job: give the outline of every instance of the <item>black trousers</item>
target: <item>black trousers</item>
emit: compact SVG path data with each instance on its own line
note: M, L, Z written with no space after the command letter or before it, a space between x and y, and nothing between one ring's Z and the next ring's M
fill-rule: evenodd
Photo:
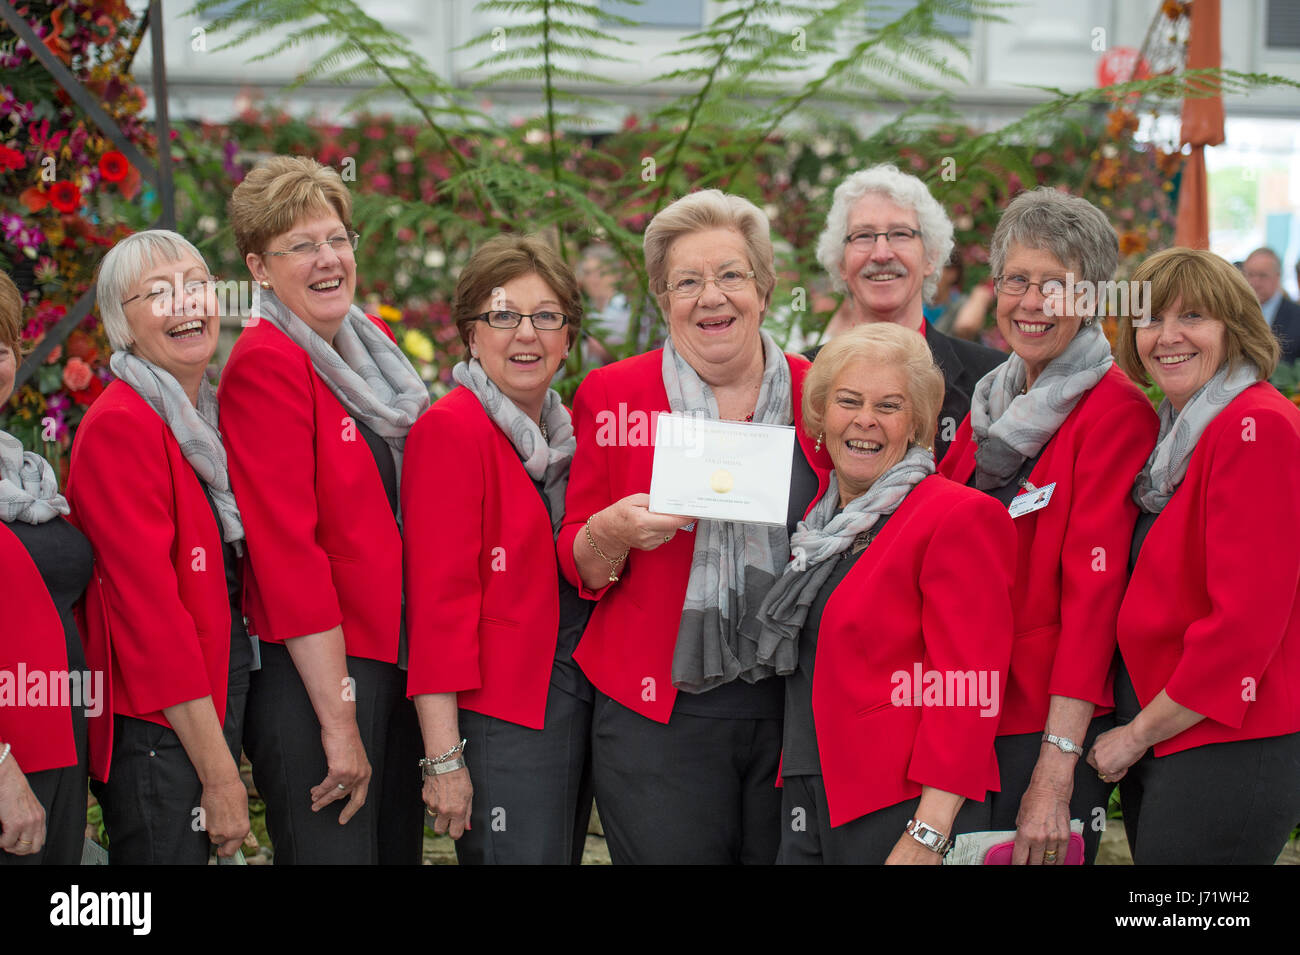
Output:
M1001 786L1000 792L990 794L987 800L991 808L991 830L1015 830L1021 797L1028 788L1042 745L1042 732L997 737L995 743ZM1086 761L1086 755L1098 736L1115 726L1115 717L1113 713L1094 718L1090 723L1082 744L1085 755L1077 757L1069 809L1071 818L1084 822L1085 864L1092 865L1095 860L1104 828L1105 814L1113 784L1102 782L1097 773Z
M819 775L803 775L783 778L781 834L778 865L858 864L882 865L902 835L909 820L913 818L920 802L920 796L875 811L837 827L831 827L823 777ZM954 821L953 834L988 830L988 804L966 800Z
M493 864L580 865L591 811L593 791L590 752L592 704L551 685L548 694L544 728L538 731L466 709L459 710L459 729L468 742L465 755L473 788L471 827L455 845L460 865Z
M109 844L109 860L111 865L207 865L212 846L198 816L203 786L177 734L166 726L116 714L109 782L89 784L101 807ZM243 669L230 673L223 733L232 756L238 764L248 689L248 671Z
M46 839L41 852L22 856L0 851L0 865L79 865L82 857L86 826L88 769L87 744L87 720L82 706L74 705L71 710L77 762L74 766L47 770L26 774L28 785L46 813Z
M276 864L420 864L422 850L423 814L419 765L422 749L414 707L405 695L405 673L395 665L352 656L346 657L348 674L355 681L356 715L361 738L372 772L365 804L344 826L337 820L348 800L340 799L313 813L310 790L327 778L328 769L315 710L290 655L283 645L261 642L261 668L252 674L244 745L253 767L254 781L266 805L266 819Z
M781 796L774 783L783 739L781 719L732 719L673 714L668 724L657 724L598 692L593 717L593 769L596 797L612 861L616 864L771 864L775 861L780 833Z

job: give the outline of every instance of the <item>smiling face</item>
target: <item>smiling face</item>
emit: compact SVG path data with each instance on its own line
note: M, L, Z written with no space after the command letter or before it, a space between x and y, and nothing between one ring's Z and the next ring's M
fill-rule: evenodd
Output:
M840 275L848 289L857 321L889 321L919 331L923 320L923 289L925 278L934 272L935 266L928 262L923 237L919 236L890 245L882 236L864 248L855 243L846 243L840 266ZM856 202L849 213L847 235L868 231L879 233L898 228L919 229L919 221L915 210L898 204L881 193L867 193Z
M356 264L353 250L348 246L337 252L327 244L320 244L313 253L284 255L248 254L246 261L255 279L268 282L279 300L327 341L331 343L353 303L356 283ZM286 232L268 241L265 251L282 252L304 242L321 243L338 236L346 236L347 230L337 215L332 213L304 218Z
M712 377L710 370L752 361L759 346L759 329L768 300L760 299L753 278L747 278L737 291L722 292L712 280L706 283L698 297L680 298L668 292L668 322L674 348L706 381ZM667 281L675 285L683 280L700 282L724 276L728 272L746 273L752 269L743 238L739 232L729 229L713 229L684 235L673 242L667 254Z
M1030 384L1051 361L1063 352L1077 333L1084 316L1076 312L1073 302L1060 295L1046 300L1037 284L1018 297L1001 290L997 295L996 316L998 329L1014 352L1026 362ZM1034 284L1054 279L1065 283L1069 270L1049 252L1014 244L1008 250L1002 272L1004 278L1019 276Z
M1135 349L1145 370L1170 400L1175 412L1180 412L1186 403L1220 368L1227 356L1227 339L1225 324L1213 316L1194 308L1183 309L1181 301L1177 301L1160 313L1152 316L1148 325L1135 329Z
M531 318L523 318L517 327L510 329L493 328L485 321L475 321L469 331L471 353L477 357L485 372L501 391L535 421L539 416L545 395L568 350L568 326L553 330L535 330ZM564 313L559 297L539 275L530 272L505 282L494 294L480 303L479 313L507 310L527 315L546 311Z
M824 442L834 465L842 505L865 493L879 477L903 458L915 436L914 413L908 394L906 372L901 366L860 359L847 363L830 385L824 417Z
M216 352L220 323L216 299L206 267L191 253L174 260L158 260L147 266L144 272L127 290L122 308L132 341L131 352L165 370L183 384L201 376Z

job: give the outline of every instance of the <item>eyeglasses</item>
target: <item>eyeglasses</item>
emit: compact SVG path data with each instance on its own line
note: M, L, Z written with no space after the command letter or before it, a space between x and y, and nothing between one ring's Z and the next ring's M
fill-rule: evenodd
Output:
M875 232L866 230L853 233L845 237L844 242L846 246L850 244L862 249L873 248L879 237L884 237L889 247L900 246L905 246L922 234L919 229L905 228L900 227L883 232Z
M995 289L1000 293L1004 293L1016 297L1026 294L1030 287L1037 287L1044 298L1052 298L1064 294L1066 286L1061 279L1047 279L1040 283L1030 282L1025 277L1017 275L1001 275L994 277Z
M171 283L159 285L149 292L141 293L124 300L120 303L122 307L138 299L142 299L159 308L168 308L176 290ZM182 287L184 297L188 297L202 293L206 293L218 281L216 277L210 275L205 279L196 279L185 282Z
M744 271L732 268L713 278L706 278L696 274L684 275L675 282L666 284L666 289L673 297L685 300L697 298L702 295L709 282L713 282L721 292L739 292L755 274L753 270Z
M491 328L510 329L518 327L524 318L529 318L535 330L559 330L570 320L567 315L557 312L545 311L529 314L508 310L495 310L477 315L475 320L487 322Z
M320 242L314 242L306 241L298 243L286 250L280 251L268 250L262 254L270 256L293 256L298 257L313 256L317 254L321 246L327 245L337 254L353 251L357 249L360 236L355 232L350 231L343 235L336 235Z

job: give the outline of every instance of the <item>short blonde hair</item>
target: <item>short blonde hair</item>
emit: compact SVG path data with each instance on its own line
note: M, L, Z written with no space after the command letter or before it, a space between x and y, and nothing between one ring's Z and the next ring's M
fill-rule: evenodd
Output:
M7 346L14 354L16 360L21 357L21 339L23 323L23 300L20 292L8 274L0 270L0 346Z
M1175 246L1149 257L1134 272L1130 280L1147 288L1147 315L1155 316L1177 303L1184 309L1197 309L1222 322L1225 327L1226 358L1229 370L1235 370L1242 362L1250 362L1258 368L1258 380L1267 380L1276 368L1281 351L1263 316L1260 304L1243 275L1227 261L1208 251ZM1146 386L1151 382L1136 350L1136 330L1130 313L1120 317L1116 354L1121 368L1136 382Z
M651 221L644 234L643 245L647 273L651 292L655 295L663 312L667 315L667 282L668 254L676 240L692 233L713 229L730 229L742 237L760 299L766 303L775 287L776 279L773 247L770 235L770 224L765 214L746 198L711 189L689 194L677 200L659 212Z
M337 171L306 157L279 155L260 161L233 191L227 208L240 256L265 253L271 240L287 232L298 222L307 216L336 214L346 229L352 230L352 202L350 194Z
M907 385L907 400L911 407L917 444L932 448L944 393L944 380L923 337L918 333L892 323L882 322L861 325L835 337L820 350L804 381L802 408L805 428L810 435L823 434L827 397L836 378L850 363L860 360L882 365L893 365L903 369Z

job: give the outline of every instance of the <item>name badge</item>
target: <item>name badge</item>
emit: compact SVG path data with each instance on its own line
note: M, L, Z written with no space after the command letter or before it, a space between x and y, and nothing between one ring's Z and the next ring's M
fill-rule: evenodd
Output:
M1028 491L1013 498L1009 506L1010 516L1014 519L1044 508L1049 503L1056 486L1056 481L1044 487L1040 488L1031 487Z

